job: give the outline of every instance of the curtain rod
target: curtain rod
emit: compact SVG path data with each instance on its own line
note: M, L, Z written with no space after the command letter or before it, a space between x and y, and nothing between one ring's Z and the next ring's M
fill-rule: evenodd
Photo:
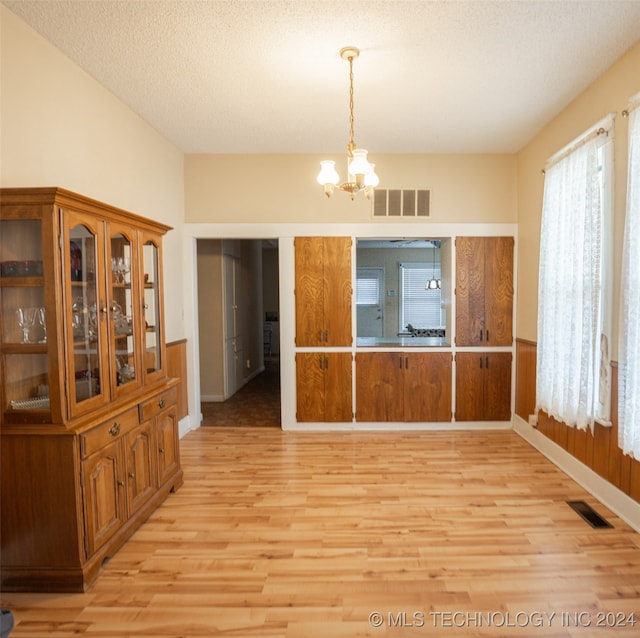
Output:
M576 138L553 155L547 159L545 166L541 171L542 175L546 174L546 170L557 163L571 152L595 137L602 135L608 136L609 131L613 125L616 113L614 112L607 115Z

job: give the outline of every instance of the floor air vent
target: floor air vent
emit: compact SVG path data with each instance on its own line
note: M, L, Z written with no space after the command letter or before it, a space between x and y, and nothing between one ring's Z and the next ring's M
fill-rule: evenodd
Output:
M594 528L612 528L613 526L603 518L589 505L584 501L567 501L567 504L583 518L587 522Z
M372 205L372 217L377 218L404 219L424 220L430 218L430 190L410 189L375 189Z

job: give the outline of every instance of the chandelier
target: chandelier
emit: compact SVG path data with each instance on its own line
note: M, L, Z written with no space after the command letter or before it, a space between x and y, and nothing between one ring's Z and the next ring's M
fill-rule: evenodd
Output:
M354 139L354 107L353 74L353 62L359 55L359 49L351 46L342 48L339 53L341 58L349 61L349 106L350 120L349 141L347 145L347 152L348 156L347 167L348 174L346 182L340 183L340 178L335 168L335 162L331 160L324 160L320 162L321 168L317 178L318 183L324 187L325 196L330 197L333 193L335 187L350 194L352 201L354 198L354 194L364 190L365 197L370 198L374 188L378 185L379 179L374 170L375 165L370 163L367 159L367 150L357 148Z

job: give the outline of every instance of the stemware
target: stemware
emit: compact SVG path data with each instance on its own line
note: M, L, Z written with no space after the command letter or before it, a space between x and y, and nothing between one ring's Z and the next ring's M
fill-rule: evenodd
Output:
M37 314L38 324L42 327L43 331L43 338L40 343L46 343L47 341L46 313L45 307L41 307L37 309Z
M35 322L37 308L17 308L16 313L18 324L23 331L23 343L30 343L30 331Z

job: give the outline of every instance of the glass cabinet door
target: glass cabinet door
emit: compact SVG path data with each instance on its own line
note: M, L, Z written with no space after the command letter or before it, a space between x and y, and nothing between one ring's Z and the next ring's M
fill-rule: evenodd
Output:
M48 422L50 418L49 363L47 340L47 311L45 297L45 280L43 275L42 224L40 219L23 219L1 219L0 224L0 331L3 360L4 394L2 401L5 421L17 423L28 422Z
M139 288L139 265L134 241L135 231L112 224L109 225L108 262L110 269L108 280L109 291L110 365L112 395L117 396L139 387L141 382L140 355Z
M143 303L144 349L143 355L144 361L144 368L147 378L162 371L164 365L163 356L163 348L160 315L161 309L160 286L160 256L158 244L151 240L145 240L142 247L143 281L144 288Z
M107 369L106 350L107 313L103 266L104 262L103 233L103 224L89 217L65 212L64 217L65 236L63 241L65 270L67 342L69 346L68 361L68 374L70 411L73 416L89 411L106 402L108 393L108 378L104 376Z

